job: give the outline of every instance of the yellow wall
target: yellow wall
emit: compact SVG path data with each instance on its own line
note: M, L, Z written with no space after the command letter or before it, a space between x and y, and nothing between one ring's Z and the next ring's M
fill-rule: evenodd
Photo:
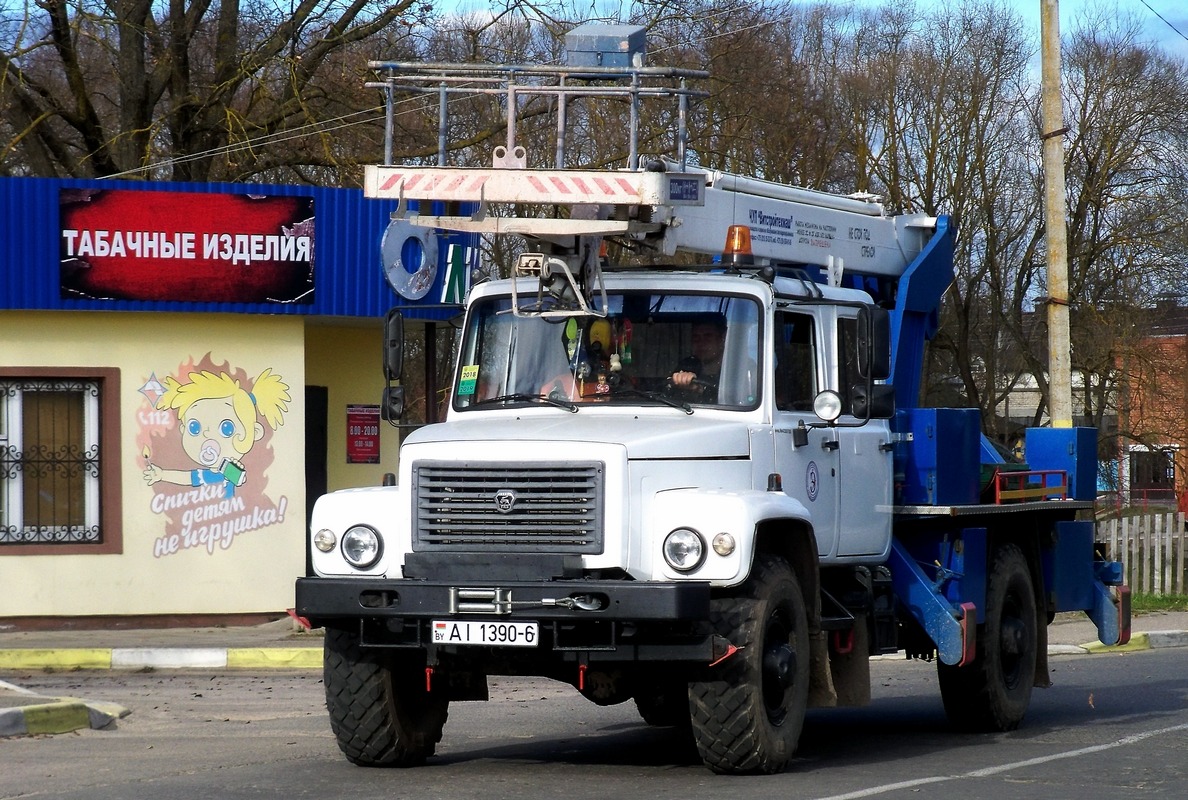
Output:
M327 480L329 490L381 484L385 472L396 472L399 443L399 431L384 421L380 423L380 464L348 464L346 452L346 409L348 405L379 405L385 384L382 372L382 323L378 320L354 325L342 323L326 324L306 323L306 381L308 385L328 387Z
M6 312L0 315L0 366L117 367L120 371L120 480L123 514L123 546L120 555L5 555L0 547L0 617L39 616L259 613L278 612L292 606L294 578L304 574L305 550L304 388L306 383L303 320L294 317L196 314L72 312ZM216 511L208 501L202 508L218 524L227 519L249 519L241 532L209 547L199 543L202 524L191 515L189 528L173 553L163 553L160 544L183 524L177 510L172 520L155 498L190 491L183 486L147 483L144 441L151 441L157 450L149 457L161 467L186 471L194 467L170 452L181 447L175 412L154 412L141 390L152 376L185 378L182 365L201 362L208 355L213 364L246 374L245 389L268 368L286 383L291 399L278 427L242 458L248 469L248 480L238 491L238 502Z

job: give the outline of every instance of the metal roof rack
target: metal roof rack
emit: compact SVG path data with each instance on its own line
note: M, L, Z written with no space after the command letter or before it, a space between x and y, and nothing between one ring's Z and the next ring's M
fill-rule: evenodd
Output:
M386 122L384 164L393 165L394 110L400 93L437 94L438 140L438 166L447 166L450 100L471 94L506 97L506 144L495 148L492 161L495 168L524 169L528 167L526 150L517 143L517 112L524 97L548 96L556 102L556 133L553 169L567 169L566 154L570 104L581 98L628 98L630 111L627 164L629 170L640 169L639 139L644 101L663 100L676 101L675 160L684 172L687 157L689 99L709 96L707 92L688 87L689 80L708 78L706 71L661 67L631 66L566 66L374 61L368 65L379 74L379 80L366 83L368 87L381 89L385 95Z

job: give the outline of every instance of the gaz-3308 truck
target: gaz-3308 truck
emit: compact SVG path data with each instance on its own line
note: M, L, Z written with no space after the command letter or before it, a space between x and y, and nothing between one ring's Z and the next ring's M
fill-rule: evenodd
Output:
M770 773L785 769L795 754L807 707L855 706L869 701L870 657L898 652L936 662L944 708L955 727L977 731L1010 731L1023 721L1033 686L1049 685L1046 628L1058 611L1086 611L1107 645L1128 641L1130 611L1120 565L1095 546L1096 436L1089 428L1027 430L1025 464L1006 460L982 435L977 410L918 407L925 341L935 333L941 297L953 280L951 225L946 217L888 214L875 197L831 195L695 167L683 143L697 72L611 62L628 48L610 47L603 61L547 67L377 63L389 100L406 91L439 94L443 124L454 92L500 92L508 97L508 142L495 150L491 169L387 165L367 168L366 194L396 200L411 243L424 244L439 230L519 237L520 251L510 278L477 283L467 293L446 421L416 430L402 444L395 484L334 492L317 500L309 533L314 574L297 580L297 612L325 629L325 687L332 728L346 757L360 766L416 765L434 753L452 701L487 700L490 675L542 676L568 683L598 705L634 701L644 722L688 728L706 766L719 773ZM567 111L607 98L630 110L624 169L566 169ZM518 102L551 93L559 122L555 165L532 169L514 137ZM673 154L648 160L637 152L642 107L658 99L673 103ZM401 372L402 323L395 313L386 322L385 372L394 385ZM667 267L614 267L604 255L604 240L620 252L651 253ZM399 416L402 390L390 384L384 414Z

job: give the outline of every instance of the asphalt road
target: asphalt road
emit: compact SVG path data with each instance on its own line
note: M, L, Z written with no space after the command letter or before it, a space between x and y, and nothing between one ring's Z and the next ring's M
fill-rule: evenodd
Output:
M1052 658L1054 688L1035 691L1030 716L1017 733L976 736L951 734L946 727L932 664L875 661L874 702L868 708L810 712L797 763L784 775L752 777L716 776L704 769L682 735L642 725L631 703L604 709L590 704L565 685L526 679L493 679L491 703L454 703L438 753L428 766L410 770L370 770L353 767L340 756L328 726L318 673L85 672L9 675L4 678L42 693L116 702L134 711L113 730L0 740L0 798L174 799L211 798L548 798L688 798L743 794L750 799L937 798L1084 799L1188 796L1188 650L1181 649Z

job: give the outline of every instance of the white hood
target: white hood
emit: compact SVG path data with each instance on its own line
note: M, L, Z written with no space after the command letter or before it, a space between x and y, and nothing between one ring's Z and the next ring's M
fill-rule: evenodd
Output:
M749 456L749 434L747 424L740 420L726 421L696 414L687 416L675 410L673 416L622 414L568 414L526 415L514 418L504 415L427 425L408 436L406 444L482 442L551 442L559 444L587 442L619 445L626 448L628 459L742 458ZM514 447L509 447L509 455L514 455Z

